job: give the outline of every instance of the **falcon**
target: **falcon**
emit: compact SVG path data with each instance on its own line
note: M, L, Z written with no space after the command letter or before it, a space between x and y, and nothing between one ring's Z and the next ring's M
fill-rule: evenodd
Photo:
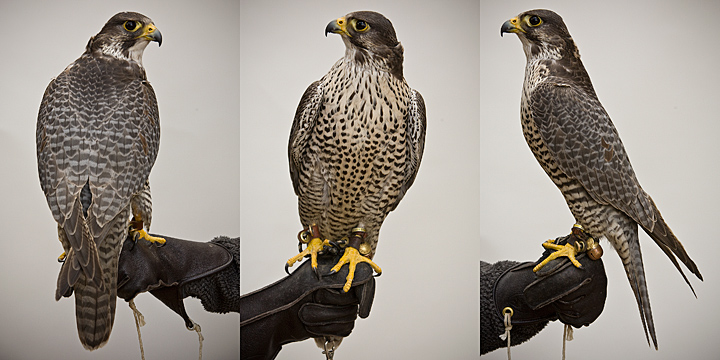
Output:
M344 246L344 254L331 271L336 272L347 262L350 271L344 288L346 292L350 289L356 265L362 262L368 262L378 274L382 270L371 261L376 252L380 228L388 213L396 208L416 177L423 153L426 123L424 100L419 92L410 88L403 76L403 48L390 21L378 12L358 11L334 20L327 25L325 32L340 35L346 47L345 54L322 79L311 84L302 96L294 118L288 146L290 174L298 202L300 220L305 230L301 234L308 247L287 262L286 267L310 254L313 269L317 267L316 256L328 243L338 243Z
M591 236L607 239L620 255L627 276L636 299L648 343L648 327L655 349L657 344L638 235L638 224L648 234L670 259L692 290L690 283L677 262L676 257L702 281L702 274L664 220L651 197L640 186L616 129L597 97L589 77L581 61L578 50L561 17L550 10L530 10L507 21L501 26L501 33L515 33L521 41L527 60L521 102L521 120L524 137L538 162L562 193L577 223ZM545 247L559 249L555 254L568 255L573 261L575 253L572 246L563 248L546 242Z
M110 18L99 33L90 39L83 54L48 84L40 106L36 131L37 160L40 183L57 226L59 239L65 251L58 259L63 262L57 281L56 300L75 294L77 331L82 345L90 351L103 346L109 338L115 315L118 263L123 241L131 230L136 240L141 238L161 244L165 239L152 237L147 234L151 220L151 203L148 176L157 156L160 134L158 108L154 91L147 79L142 62L143 49L152 41L162 44L161 33L147 16L132 12L121 12Z

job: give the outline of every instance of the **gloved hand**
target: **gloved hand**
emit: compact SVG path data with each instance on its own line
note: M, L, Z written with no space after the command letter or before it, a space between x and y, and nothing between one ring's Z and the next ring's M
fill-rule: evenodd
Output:
M564 323L578 328L591 323L600 315L604 307L607 290L607 281L602 260L590 260L584 252L576 257L583 267L577 268L565 257L558 258L547 264L536 273L532 271L533 267L549 255L552 251L548 251L535 263L528 262L520 264L510 269L497 280L494 290L496 308L500 313L507 305L513 309L512 324L526 324L559 319ZM569 235L556 241L557 245L562 245L575 235Z
M127 301L131 300L139 293L148 291L181 316L189 329L193 329L193 323L186 313L182 299L188 296L199 298L207 311L220 313L239 312L240 295L239 284L239 238L218 237L209 242L199 242L182 240L161 235L154 235L166 238L166 243L161 247L143 240L134 242L129 235L123 245L118 266L118 284L117 295Z
M366 318L369 314L374 296L375 286L372 268L364 262L357 266L351 290L347 294L342 291L348 271L347 265L333 275L323 275L320 280L310 266L310 261L305 261L294 273L275 283L241 297L241 359L274 359L283 344L307 339L311 337L334 336L347 337L352 331L356 317ZM318 256L318 274L328 274L338 259L331 256Z

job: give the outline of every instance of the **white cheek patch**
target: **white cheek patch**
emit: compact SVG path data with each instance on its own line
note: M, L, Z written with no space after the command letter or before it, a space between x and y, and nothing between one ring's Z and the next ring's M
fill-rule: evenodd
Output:
M136 62L142 66L142 56L145 49L149 43L149 41L145 40L141 40L131 47L129 50L130 59Z
M119 43L108 45L102 46L101 50L103 54L113 57L120 60L129 61L133 61L137 63L142 67L142 56L145 49L150 42L145 40L141 40L129 48L128 55L130 56L126 56L123 52L121 47Z

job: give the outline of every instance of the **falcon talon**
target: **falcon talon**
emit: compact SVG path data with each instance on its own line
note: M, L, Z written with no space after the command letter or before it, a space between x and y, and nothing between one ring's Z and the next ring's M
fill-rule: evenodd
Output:
M317 237L309 240L307 247L298 254L289 259L286 263L287 266L292 266L296 262L301 261L305 256L310 256L311 261L311 265L315 270L317 267L317 254L322 251L324 246L329 243L329 239L324 241Z
M359 254L358 250L353 247L346 247L345 252L338 262L332 269L331 271L339 271L344 264L348 264L349 268L348 274L346 278L346 282L343 288L343 292L348 292L351 287L352 283L354 279L354 275L357 264L364 262L369 264L375 272L380 273L382 272L381 268L368 258Z
M547 249L552 249L557 251L552 253L545 259L533 268L533 272L537 272L551 261L557 258L562 256L566 256L575 267L580 268L583 266L576 260L575 255L577 254L577 250L574 246L570 244L560 245L555 245L553 240L549 240L542 244Z
M142 239L149 242L154 244L159 247L163 246L166 242L165 238L157 237L148 234L144 229L140 229L138 230L134 230L134 239L136 243L139 239Z

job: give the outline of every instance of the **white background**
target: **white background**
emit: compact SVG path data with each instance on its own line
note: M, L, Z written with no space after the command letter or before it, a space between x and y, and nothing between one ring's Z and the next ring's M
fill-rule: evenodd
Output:
M0 359L140 359L137 335L131 311L123 300L119 298L113 331L107 346L92 352L86 351L79 342L75 322L74 299L53 300L59 267L56 258L63 250L57 238L56 226L39 185L35 153L35 130L38 108L47 84L82 53L89 38L98 32L109 18L121 11L138 11L151 18L163 35L162 47L153 42L145 50L144 61L147 75L157 94L162 129L159 155L150 177L153 199L153 232L196 241L208 241L218 235L238 236L239 230L239 106L239 4L235 2L207 1L130 1L120 2L74 1L3 1L0 5L0 22L6 31L0 38L0 163L3 169L0 181L2 232L0 277ZM198 338L196 333L185 329L182 319L149 294L140 294L135 301L148 323L142 330L146 359L198 359ZM204 337L203 354L205 359L237 359L239 355L239 316L235 313L222 315L204 312L198 299L186 299L188 315L201 326Z

